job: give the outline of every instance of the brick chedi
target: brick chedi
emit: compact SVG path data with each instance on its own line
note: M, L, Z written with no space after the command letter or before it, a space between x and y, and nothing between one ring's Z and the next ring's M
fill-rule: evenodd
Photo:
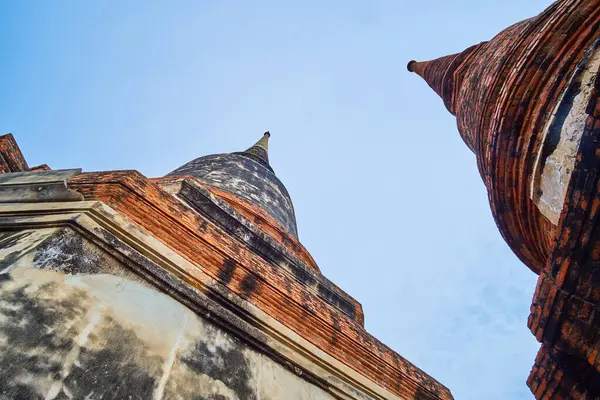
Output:
M299 241L292 199L268 162L268 132L257 144L243 152L205 156L192 161L161 178L150 179L135 171L85 173L80 170L52 170L46 165L29 168L11 134L0 137L0 399L74 399L335 400L453 399L450 391L365 331L361 304L324 277L316 263Z
M600 0L560 0L536 17L515 24L488 41L469 48L461 53L426 62L410 62L407 68L421 76L442 99L447 109L456 116L459 131L465 143L475 153L480 174L487 188L493 216L502 235L512 250L539 277L527 326L542 344L527 383L537 399L600 399L600 164Z

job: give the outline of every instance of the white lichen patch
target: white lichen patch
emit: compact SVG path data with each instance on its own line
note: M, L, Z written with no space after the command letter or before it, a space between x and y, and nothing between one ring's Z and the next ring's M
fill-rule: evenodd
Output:
M600 48L595 48L589 56L586 63L576 74L569 86L569 90L578 89L578 93L572 98L565 94L557 106L544 132L544 142L537 156L531 188L531 197L536 203L541 212L554 224L558 223L564 204L567 191L573 172L585 124L588 116L586 110L593 92L594 87L600 66ZM555 133L551 132L560 124L558 142L552 152L544 159L547 143L551 140L556 141ZM570 102L567 117L560 115L565 101ZM557 122L562 117L563 121Z

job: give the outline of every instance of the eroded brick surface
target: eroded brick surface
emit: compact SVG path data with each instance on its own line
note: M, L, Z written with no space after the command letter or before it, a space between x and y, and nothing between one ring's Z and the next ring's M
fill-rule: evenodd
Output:
M306 288L311 282L300 282L267 262L201 215L192 211L171 195L161 190L156 183L134 171L116 171L112 172L82 174L70 180L69 187L80 192L89 200L100 200L124 215L181 255L225 285L232 291L253 303L279 321L324 351L393 393L409 398L432 399L452 399L450 392L442 385L366 332L359 321L354 321Z
M6 134L1 136L0 137L0 172L20 172L30 170L12 134Z
M306 265L306 273L294 274L278 265L206 214L202 213L185 203L171 189L182 177L149 179L135 171L114 171L94 173L83 173L69 178L67 188L83 195L86 200L100 200L209 275L232 292L252 303L316 347L388 391L404 399L453 399L448 389L365 331L361 305L355 300L321 275L318 266L300 242L267 213L230 193L209 186L204 187L227 204L252 227L268 237ZM72 264L74 260L66 253L77 250L70 242L60 241L63 250L51 252L53 258L59 257L60 268L70 268L60 257ZM7 155L8 159L21 160L23 169L26 164L11 136L12 143ZM199 290L204 290L202 285L191 279L185 283ZM48 166L40 166L33 171L48 170ZM76 262L78 268L87 263ZM15 261L9 257L6 262Z
M501 234L514 252L539 278L527 324L543 346L528 383L537 398L598 398L597 388L592 384L599 371L600 320L596 315L600 298L600 221L598 211L600 204L599 176L600 166L600 112L598 68L598 55L600 51L600 0L559 0L539 15L511 26L491 40L473 47L462 53L427 62L409 64L409 69L419 74L443 99L448 110L457 116L458 129L463 139L476 155L479 170L487 188L492 212Z

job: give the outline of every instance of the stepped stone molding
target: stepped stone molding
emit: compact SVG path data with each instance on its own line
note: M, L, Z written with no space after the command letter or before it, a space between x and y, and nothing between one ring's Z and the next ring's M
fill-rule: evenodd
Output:
M195 176L172 176L150 179L135 171L85 173L78 169L55 171L45 165L28 169L11 135L0 137L0 145L8 143L6 155L13 167L0 176L0 349L0 394L18 398L111 398L154 399L201 396L207 400L278 399L453 399L448 389L366 332L361 304L327 279L305 247L261 203L253 204L233 190L222 190ZM267 134L257 144L239 156L264 168L268 165Z
M0 205L0 232L29 232L22 240L14 240L12 247L4 247L0 254L5 262L3 273L18 267L18 259L43 252L43 242L52 240L60 230L66 229L69 233L63 233L54 246L66 245L64 237L68 235L74 240L83 240L92 243L118 261L118 267L113 266L94 265L100 269L95 274L108 274L128 277L129 281L136 282L143 281L143 285L167 294L204 319L241 339L250 346L274 359L291 371L313 385L339 399L400 399L328 355L247 301L235 295L193 265L105 205L100 202L79 202ZM63 263L48 269L54 272L68 267ZM69 276L76 277L84 271L68 269ZM77 256L84 258L88 257L85 250ZM11 265L6 265L6 258L12 259ZM130 285L115 280L116 285Z

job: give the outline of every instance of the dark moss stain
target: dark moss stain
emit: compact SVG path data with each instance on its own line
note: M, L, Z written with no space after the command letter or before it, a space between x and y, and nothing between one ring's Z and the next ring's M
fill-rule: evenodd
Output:
M9 290L10 273L0 275L0 343L11 343L5 350L0 344L0 399L33 399L44 398L51 383L61 382L64 389L56 398L132 399L137 400L152 398L162 371L163 359L154 355L132 330L126 329L108 316L103 317L88 337L93 346L79 348L77 360L70 368L67 375L63 376L67 357L77 345L75 339L89 322L89 308L94 302L85 291L54 282L41 286L32 291L32 287ZM85 273L90 274L115 272L118 260L71 228L62 228L38 245L33 264L38 269L71 274ZM231 339L231 347L213 349L212 344L219 338L209 337L197 343L182 361L189 368L222 382L234 392L238 398L251 400L257 398L252 380L252 369L243 352L248 347ZM256 275L246 274L239 284L239 288L247 297L262 289ZM238 263L233 259L225 259L219 277L226 283L232 282ZM0 241L18 243L32 233L0 235ZM228 398L218 394L204 394L199 387L197 399L222 400ZM36 271L33 276L45 276L46 272ZM311 298L305 294L305 301Z
M250 273L248 273L243 279L240 284L240 289L243 293L245 296L250 297L259 288L259 284L258 280L256 276Z
M79 362L65 380L65 385L75 398L86 398L93 392L93 398L104 399L122 399L143 400L151 398L157 383L155 377L160 376L162 360L158 357L149 355L147 347L136 335L133 331L122 327L111 318L107 318L105 327L100 330L96 336L99 341L109 344L106 348L99 350L94 350L83 348L79 358Z
M21 257L25 253L19 252L12 252L4 257L0 262L0 270L3 270L12 265Z
M192 350L187 354L182 357L182 362L195 372L206 375L214 379L222 382L230 389L234 392L239 399L250 400L257 399L257 395L251 385L251 381L252 373L251 368L243 352L244 346L235 340L228 350L218 347L213 351L205 344L213 342L217 339L214 332L210 332L205 338L196 342ZM226 398L219 395L213 395L208 397L198 397L198 399L215 400L221 400Z
M303 269L299 268L292 268L292 271L291 271L296 279L307 286L313 286L317 284L317 282L315 278L307 271Z
M333 331L331 339L331 344L332 346L336 346L338 344L339 340L339 336L341 333L341 327L339 319L339 317L335 315L332 315L332 319Z
M86 248L86 239L79 234L69 229L60 229L53 236L46 240L39 246L34 259L34 265L39 268L64 272L68 274L83 273L94 274L99 272L99 265L103 264L100 252L96 253Z
M143 342L130 330L125 329L109 317L103 319L99 331L90 334L90 340L106 345L101 349L81 348L78 359L66 377L60 377L68 353L76 346L74 339L79 333L79 329L87 323L87 310L83 305L88 297L84 291L77 290L62 300L44 301L39 298L59 299L64 296L51 294L64 290L58 285L51 283L41 286L34 295L26 293L26 288L22 287L11 291L3 291L0 306L0 314L4 318L0 328L0 337L10 345L0 350L0 399L41 399L46 394L39 394L35 386L37 382L63 380L63 386L77 399L92 398L99 399L130 399L141 400L151 398L156 382L153 376L160 374L162 360L156 356L152 357ZM67 398L66 394L61 392L56 399ZM23 384L25 377L32 385Z
M229 284L231 281L233 277L233 275L237 266L237 262L233 259L227 258L223 263L222 267L218 274L218 276L219 280L225 284Z
M10 248L16 245L16 244L30 236L34 231L20 231L18 232L0 232L0 248Z
M328 302L328 303L336 306L348 316L354 320L356 316L356 310L355 305L341 298L340 296L324 287L323 285L319 284L318 287L318 292L320 297Z
M34 388L20 383L18 378L23 376L56 377L60 372L62 365L62 360L73 346L73 339L64 335L57 334L51 330L56 329L65 333L63 328L66 324L79 310L67 301L59 301L51 307L47 307L41 304L34 298L29 297L25 292L25 288L20 288L11 292L4 292L0 306L0 313L4 319L0 327L0 334L10 345L5 347L0 353L0 394L5 398L36 399L44 397L37 393ZM40 290L53 290L53 285L47 285Z
M302 304L301 306L302 308L300 316L300 320L301 320L303 324L306 324L308 319L314 318L314 313L311 309L307 304Z
M33 231L21 231L17 232L0 232L0 249L9 249L13 247L22 241L26 239L31 235ZM29 250L25 249L21 251L15 251L8 254L0 260L0 271L8 267L13 264Z

